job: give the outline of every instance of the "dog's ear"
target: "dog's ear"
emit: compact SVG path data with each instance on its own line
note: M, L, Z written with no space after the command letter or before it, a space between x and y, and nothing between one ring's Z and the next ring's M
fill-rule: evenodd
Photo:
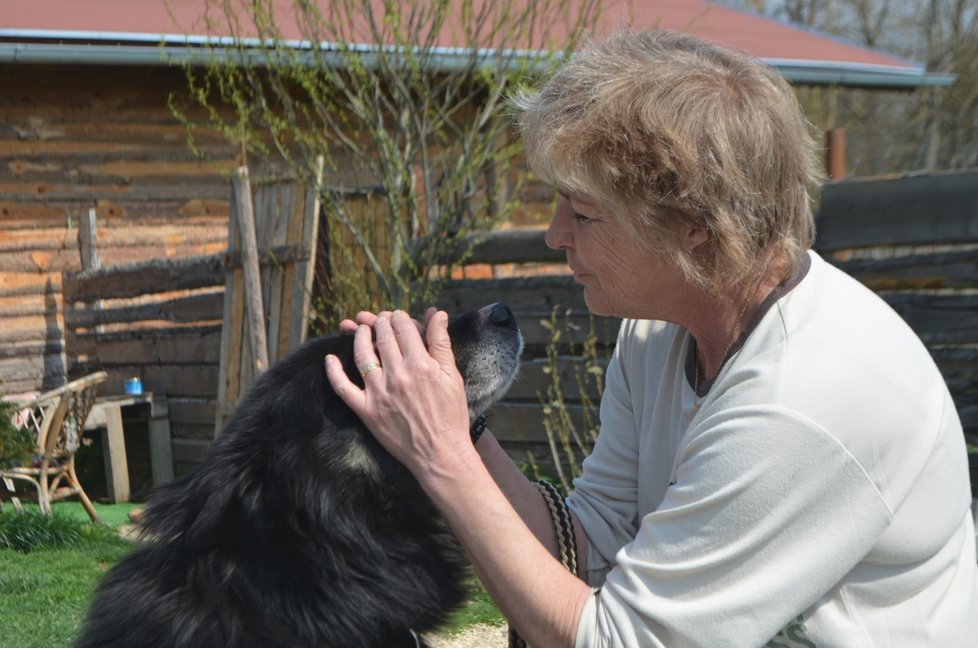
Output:
M189 525L183 539L187 545L202 549L213 548L228 544L241 544L243 538L266 532L267 521L263 521L261 516L255 514L248 499L249 495L230 492L231 487L220 486L207 493L197 510L196 518Z
M257 494L242 493L239 481L225 471L218 471L209 473L199 471L164 485L153 496L140 522L140 533L147 539L162 542L178 542L194 548L206 548L237 541L240 545L241 537L254 536L256 528L263 530L270 523L261 521L258 516L248 517L248 507L252 505Z

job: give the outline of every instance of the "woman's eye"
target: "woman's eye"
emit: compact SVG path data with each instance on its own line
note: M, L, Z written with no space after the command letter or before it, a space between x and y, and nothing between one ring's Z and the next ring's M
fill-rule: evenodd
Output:
M590 222L592 219L585 215L575 211L573 214L574 218L579 222L584 223Z

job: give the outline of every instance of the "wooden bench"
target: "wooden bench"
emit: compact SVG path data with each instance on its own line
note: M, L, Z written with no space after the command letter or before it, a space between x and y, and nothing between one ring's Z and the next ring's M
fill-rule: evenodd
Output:
M125 415L134 410L144 410L147 422L150 452L150 462L153 488L157 487L174 478L171 438L167 399L165 395L144 393L137 395L124 395L103 397L96 400L85 424L86 431L104 427L103 448L106 473L107 496L111 503L126 502L130 500L130 483L125 441Z

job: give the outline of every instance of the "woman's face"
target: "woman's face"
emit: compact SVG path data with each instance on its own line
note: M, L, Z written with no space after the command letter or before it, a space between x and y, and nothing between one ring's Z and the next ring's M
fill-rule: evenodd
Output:
M651 252L607 208L589 199L562 195L547 232L545 241L550 248L566 250L568 264L573 271L575 281L583 285L585 301L590 311L596 314L635 318L673 320L683 291L683 283L679 272L659 255Z

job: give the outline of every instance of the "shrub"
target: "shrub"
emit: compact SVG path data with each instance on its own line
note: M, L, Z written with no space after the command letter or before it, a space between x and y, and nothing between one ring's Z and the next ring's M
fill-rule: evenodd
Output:
M31 507L20 513L8 508L0 512L0 550L12 549L26 554L39 549L65 546L72 547L83 545L95 541L104 541L117 537L114 530L102 525L94 525L86 521L54 511L52 515L44 515L38 509Z
M0 398L0 466L16 465L29 458L34 448L34 441L30 431L25 428L19 428L13 424L13 417L16 410L16 405Z
M541 324L551 333L547 346L547 363L543 370L550 378L545 394L538 394L544 411L544 424L550 449L552 465L556 473L555 483L567 494L572 490L572 482L581 472L581 463L591 452L599 430L599 401L604 388L604 372L608 359L599 341L594 317L590 315L588 335L580 345L572 342L575 326L569 309L564 313L562 324L558 306L553 309L549 320L542 320ZM560 373L561 362L571 362L576 397L568 400L567 393L571 386L563 383L569 377ZM537 478L542 477L540 469L531 453L529 457L532 472Z

